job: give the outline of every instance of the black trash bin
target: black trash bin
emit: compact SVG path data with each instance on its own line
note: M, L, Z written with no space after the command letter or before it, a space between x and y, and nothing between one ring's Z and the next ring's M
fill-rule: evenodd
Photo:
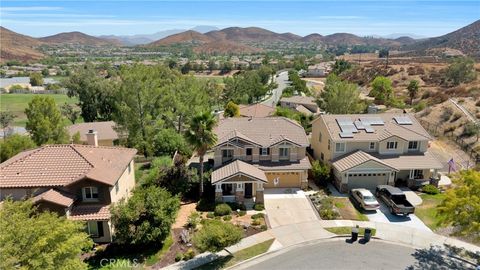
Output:
M352 228L351 237L351 241L353 242L357 241L358 237L359 229L358 227L354 227Z
M372 230L371 228L365 228L364 237L364 241L366 242L370 241Z

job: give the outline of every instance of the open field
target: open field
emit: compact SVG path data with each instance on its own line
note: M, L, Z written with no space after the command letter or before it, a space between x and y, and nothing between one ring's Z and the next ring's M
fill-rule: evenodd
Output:
M54 98L55 102L59 107L65 103L71 104L75 104L78 100L75 98L70 98L66 95L62 94L0 94L0 111L10 111L17 116L14 121L14 125L19 126L25 126L26 120L26 116L24 112L25 108L27 108L29 102L37 95L48 96Z

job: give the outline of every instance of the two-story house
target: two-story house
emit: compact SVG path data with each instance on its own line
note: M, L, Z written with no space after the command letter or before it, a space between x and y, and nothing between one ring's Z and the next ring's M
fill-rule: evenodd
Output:
M311 142L315 158L331 165L335 178L335 184L340 191L345 192L353 188L363 188L374 189L377 185L384 184L394 185L402 183L410 185L422 181L437 177L437 171L444 166L428 151L429 141L433 139L412 114L404 114L384 113L382 114L322 115L313 121Z
M98 146L98 141L95 132L90 132L86 136L91 145L47 145L31 150L25 151L0 164L0 200L4 200L9 197L15 200L27 199L31 197L40 210L49 210L73 220L86 221L87 230L95 242L111 242L113 230L110 220L109 206L123 198L128 198L135 185L134 168L134 158L136 150L127 148Z
M218 140L214 149L214 170L211 177L212 183L215 187L216 201L232 201L243 202L248 199L257 202L263 202L263 194L264 188L307 188L307 176L311 165L306 154L306 148L309 144L304 128L294 121L281 117L267 117L263 118L230 118L220 121L215 130Z

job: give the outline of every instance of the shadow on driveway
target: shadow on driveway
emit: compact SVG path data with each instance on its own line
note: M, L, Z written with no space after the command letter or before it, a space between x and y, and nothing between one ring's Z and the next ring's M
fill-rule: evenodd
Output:
M417 249L412 255L416 261L413 265L406 268L407 270L428 269L453 269L451 270L475 269L476 265L480 264L480 252L475 253L469 252L463 249L457 248L451 246L445 245L443 249L437 246L433 246L428 249Z

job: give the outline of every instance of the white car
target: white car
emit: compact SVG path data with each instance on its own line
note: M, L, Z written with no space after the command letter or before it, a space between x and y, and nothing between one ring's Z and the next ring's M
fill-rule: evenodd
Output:
M360 188L356 189L351 189L350 194L354 202L355 202L362 208L366 210L376 210L380 208L380 205L374 196L369 190L363 188Z

